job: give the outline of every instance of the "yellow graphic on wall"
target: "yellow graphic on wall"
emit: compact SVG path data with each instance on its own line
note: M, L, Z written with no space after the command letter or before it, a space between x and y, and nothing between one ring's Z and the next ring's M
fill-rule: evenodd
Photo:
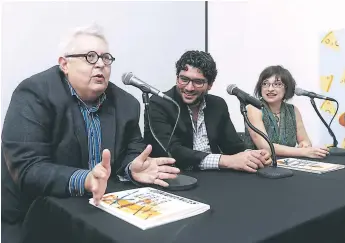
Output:
M340 83L343 84L345 84L345 71L344 69L343 75L342 75Z
M322 39L321 43L325 45L326 45L326 46L338 51L340 49L339 44L332 30L331 32L330 32Z
M343 114L340 114L339 119L339 123L340 125L345 127L345 112L341 113Z
M325 100L321 106L321 108L320 108L322 111L330 113L332 115L334 115L336 111L335 104L334 106L333 102L326 100Z
M329 75L327 76L322 76L320 77L321 81L321 89L326 92L329 92L329 90L333 81L334 76L333 75Z

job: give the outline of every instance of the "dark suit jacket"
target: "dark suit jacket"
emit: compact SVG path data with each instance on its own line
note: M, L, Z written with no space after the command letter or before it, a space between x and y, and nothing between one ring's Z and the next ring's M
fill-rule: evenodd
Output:
M208 94L205 98L206 102L206 107L204 110L204 116L209 143L212 153L220 153L229 155L244 151L244 144L237 134L229 116L228 108L226 102L220 97ZM169 152L176 161L176 166L182 169L192 166L197 170L199 164L209 153L193 150L193 130L192 123L187 106L183 101L175 86L164 94L174 99L181 106L181 112L179 121L174 134L171 140ZM151 96L149 106L149 112L152 128L158 139L163 145L166 148L176 120L178 112L177 107L171 102L162 99L156 96ZM145 142L153 145L153 152L150 154L154 157L167 156L163 149L157 143L150 131L147 120L147 114L145 114L145 129L144 136Z
M37 74L21 82L14 92L7 112L3 127L2 136L2 223L15 224L22 222L31 203L37 196L69 197L68 186L70 177L74 171L80 168L88 169L88 143L84 120L75 97L73 97L61 71L57 65L45 71ZM102 138L102 150L106 148L110 150L112 170L111 178L117 179L116 174L122 174L126 165L142 152L145 147L139 127L140 106L138 101L131 95L109 82L106 92L106 99L99 110Z

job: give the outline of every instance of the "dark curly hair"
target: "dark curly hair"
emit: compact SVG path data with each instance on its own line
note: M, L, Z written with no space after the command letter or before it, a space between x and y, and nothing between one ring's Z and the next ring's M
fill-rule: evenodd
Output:
M178 76L181 70L186 70L186 66L187 64L191 66L199 69L203 74L207 80L208 84L212 84L214 82L217 75L216 63L215 62L210 54L202 51L186 51L176 63L176 75Z
M289 100L287 99L291 99L294 95L296 84L296 83L290 72L286 69L279 65L275 66L270 66L264 69L261 73L259 77L259 79L255 87L254 93L256 97L262 97L261 88L262 83L267 79L273 76L280 79L284 84L285 86L285 92L284 99Z

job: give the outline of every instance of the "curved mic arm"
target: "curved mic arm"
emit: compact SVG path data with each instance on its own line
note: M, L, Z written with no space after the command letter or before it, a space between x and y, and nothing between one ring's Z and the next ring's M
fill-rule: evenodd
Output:
M268 143L272 153L271 158L272 156L272 165L273 167L277 167L277 162L276 155L273 143L272 143L266 135L261 131L252 125L249 120L247 115L246 104L241 101L240 100L240 104L241 112L244 118L246 124L253 130L264 138Z
M169 157L173 157L171 155L159 140L156 136L156 135L152 128L151 123L150 115L149 110L149 101L148 94L147 92L143 92L142 95L143 102L145 106L145 113L147 117L148 122L150 131L156 141L160 146L168 155Z
M179 120L180 114L180 107L176 101L172 99L170 100L174 103L178 110L178 114L176 119L175 124L173 128L172 132L168 141L167 147L167 151L170 151L170 145L172 137L173 136Z
M322 116L318 110L318 108L316 106L315 102L313 98L310 98L310 101L315 111L321 120L328 130L329 134L332 136L333 140L333 146L337 148L338 142L335 135L328 124L327 123ZM339 103L337 102L336 102L337 104ZM334 117L336 115L335 113Z
M171 140L177 126L178 120L179 122L180 112L180 107L175 101L171 99L172 102L176 105L178 109L178 113L176 121L168 142L166 149L161 142L160 142L155 133L153 129L151 124L151 120L149 110L149 102L148 93L144 92L142 94L143 102L145 106L145 109L149 126L150 131L156 141L160 146L168 155L168 156L172 158L170 151L169 152Z

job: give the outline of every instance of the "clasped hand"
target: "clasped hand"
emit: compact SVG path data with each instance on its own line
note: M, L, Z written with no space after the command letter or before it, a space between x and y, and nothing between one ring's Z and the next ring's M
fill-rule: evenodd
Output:
M267 150L261 149L263 150L253 150L241 152L237 154L233 155L222 155L220 159L220 167L224 168L228 168L236 170L251 172L256 173L257 169L262 168L271 164L272 162L271 156L269 152Z

